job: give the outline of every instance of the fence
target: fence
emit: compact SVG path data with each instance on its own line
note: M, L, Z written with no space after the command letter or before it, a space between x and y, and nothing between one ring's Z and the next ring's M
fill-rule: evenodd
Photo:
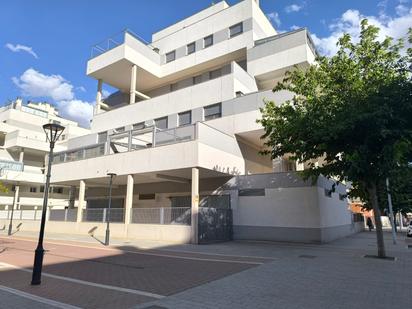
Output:
M124 222L124 209L122 208L111 208L109 214L109 209L107 208L89 208L83 210L83 214L82 221L91 222L106 222L110 217L110 222Z
M13 212L13 220L40 220L41 218L42 213L41 209L39 210L19 210L15 209ZM12 210L0 210L0 219L10 219L12 215Z
M77 218L77 209L54 209L56 210L51 209L49 215L49 220L52 221L59 221L72 222L76 222Z
M228 208L221 208L199 207L199 225L198 223L199 231L199 243L203 243L219 241L227 241L233 239L233 220L232 209Z
M191 224L191 207L168 207L166 208L162 207L160 208L133 208L131 216L131 223L146 224L168 224L187 225Z

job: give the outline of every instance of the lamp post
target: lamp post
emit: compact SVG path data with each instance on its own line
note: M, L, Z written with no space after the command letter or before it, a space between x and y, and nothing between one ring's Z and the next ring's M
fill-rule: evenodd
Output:
M108 176L110 176L109 191L109 192L108 211L106 215L106 222L107 222L105 238L105 245L107 246L109 245L110 233L110 215L111 207L112 193L112 189L113 177L117 175L114 173L107 173Z
M14 194L12 207L11 212L10 222L9 223L8 236L11 236L12 234L13 217L14 215L14 205L17 205L17 201L19 192L19 184L18 184L14 187L15 189Z
M59 124L53 123L49 123L42 126L46 134L47 140L50 144L50 148L49 153L45 187L44 194L42 213L40 230L38 244L35 253L31 285L40 285L41 281L41 276L43 260L44 252L43 243L45 224L48 201L49 187L50 185L51 167L53 156L53 151L55 143L58 139L62 133L65 128Z

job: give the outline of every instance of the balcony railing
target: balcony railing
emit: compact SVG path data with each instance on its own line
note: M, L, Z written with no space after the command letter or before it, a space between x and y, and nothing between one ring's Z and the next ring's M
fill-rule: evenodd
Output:
M54 164L98 157L104 155L120 153L150 148L170 144L193 140L195 139L195 125L185 126L162 130L154 127L138 130L132 130L110 135L107 142L93 145L64 152L56 153L53 159Z
M131 216L131 223L146 224L164 224L171 225L169 224L186 225L191 225L191 207L168 207L166 208L162 207L160 208L133 208Z
M0 161L0 172L4 170L14 171L21 172L24 170L24 166L22 162L15 161L1 160Z

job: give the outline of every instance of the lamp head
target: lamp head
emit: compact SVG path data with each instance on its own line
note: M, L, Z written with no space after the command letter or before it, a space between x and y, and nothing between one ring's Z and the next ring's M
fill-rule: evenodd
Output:
M62 133L64 131L65 127L59 124L55 123L48 123L42 126L46 134L47 140L47 141L51 143L55 143L58 139Z

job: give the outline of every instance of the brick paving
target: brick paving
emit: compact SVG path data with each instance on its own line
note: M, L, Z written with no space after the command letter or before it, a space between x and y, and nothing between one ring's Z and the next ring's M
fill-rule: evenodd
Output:
M57 235L44 246L50 251L46 254L44 272L51 274L94 283L164 295L161 299L48 277L43 277L43 284L38 287L29 286L31 272L0 268L0 285L83 308L218 308L306 308L310 309L335 308L409 308L412 301L412 290L409 286L412 275L412 249L408 249L403 234L396 246L391 244L389 232L385 235L388 254L397 257L396 262L364 258L365 254L375 254L375 234L366 232L324 245L256 242L232 242L199 246L144 243L152 249L141 250L142 245L137 242L121 240L113 241L113 247L107 248L97 244L83 242L78 238L74 241L69 241L70 237L66 235L64 241ZM0 237L0 261L30 270L35 242L22 239ZM25 300L9 295L4 297L0 296L0 308L11 308L2 306L2 301L24 303L19 308L24 308ZM32 303L31 308L50 308L43 304Z

